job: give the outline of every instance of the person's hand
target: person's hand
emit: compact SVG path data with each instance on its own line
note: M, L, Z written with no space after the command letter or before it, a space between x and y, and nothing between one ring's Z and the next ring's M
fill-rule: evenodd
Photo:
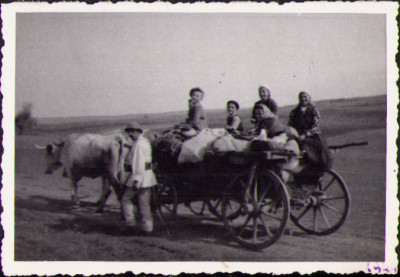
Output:
M133 190L137 190L138 189L137 185L138 187L138 181L136 180L133 181L129 180L128 181L126 184L126 186L133 189Z
M136 181L133 181L132 185L132 189L135 191L138 190L138 181L134 180Z
M259 135L257 133L257 129L255 128L253 128L249 130L248 134L251 135Z
M231 129L231 133L236 134L234 135L239 135L239 131L236 129Z
M174 125L173 128L174 129L179 129L183 123L178 123Z

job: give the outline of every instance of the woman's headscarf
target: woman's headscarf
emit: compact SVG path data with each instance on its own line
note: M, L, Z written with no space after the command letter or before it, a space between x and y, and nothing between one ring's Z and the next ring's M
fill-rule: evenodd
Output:
M260 95L260 90L263 89L266 91L267 91L267 92L270 97L271 93L271 92L267 85L260 85L258 90Z
M255 110L259 109L263 110L263 118L274 118L275 116L275 114L271 112L271 111L266 105L262 104L257 104L255 108Z
M310 94L304 91L303 91L301 92L300 92L298 96L299 100L299 106L301 106L300 99L300 97L304 95L308 97L309 101L308 105L314 105L314 104L313 102Z

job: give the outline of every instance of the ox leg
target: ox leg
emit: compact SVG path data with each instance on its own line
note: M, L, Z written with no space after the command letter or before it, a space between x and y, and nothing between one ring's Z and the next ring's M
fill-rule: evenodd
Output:
M80 205L80 201L78 195L78 183L80 179L81 178L73 178L71 179L72 191L71 197L73 208L78 208Z
M109 181L113 189L117 196L118 201L121 201L122 195L122 186L116 181L111 180Z
M110 183L107 179L103 178L102 179L102 190L101 195L99 199L96 203L98 206L96 210L96 213L102 213L104 209L106 202L111 193Z
M122 202L122 198L123 194L125 191L124 186L121 185L118 181L114 180L110 180L110 183L114 190L117 196L118 202L119 200L120 208L120 215L121 220L124 220L123 207Z

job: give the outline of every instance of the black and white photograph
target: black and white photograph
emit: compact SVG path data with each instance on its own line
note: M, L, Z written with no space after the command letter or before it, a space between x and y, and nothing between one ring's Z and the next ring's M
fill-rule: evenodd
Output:
M398 191L397 139L398 70L396 63L398 32L396 18L399 4L392 2L266 4L250 2L177 4L163 3L126 3L89 5L82 3L18 3L2 4L3 63L1 80L3 145L1 198L3 210L1 220L4 233L2 244L2 264L5 275L27 275L135 273L178 274L182 272L310 273L314 272L396 274L398 262L396 252L399 214Z

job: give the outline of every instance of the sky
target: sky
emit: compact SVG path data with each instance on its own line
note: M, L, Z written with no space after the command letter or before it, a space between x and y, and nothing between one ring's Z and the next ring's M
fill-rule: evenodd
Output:
M286 14L250 13L246 14L190 13L137 13L17 13L16 22L16 111L20 110L25 103L32 103L34 117L58 117L152 113L187 110L188 91L194 87L201 87L206 94L202 104L206 110L225 108L227 100L237 100L242 107L251 107L258 98L258 85L266 85L279 106L296 104L299 91L308 91L315 100L345 98L386 94L386 15L374 14Z

